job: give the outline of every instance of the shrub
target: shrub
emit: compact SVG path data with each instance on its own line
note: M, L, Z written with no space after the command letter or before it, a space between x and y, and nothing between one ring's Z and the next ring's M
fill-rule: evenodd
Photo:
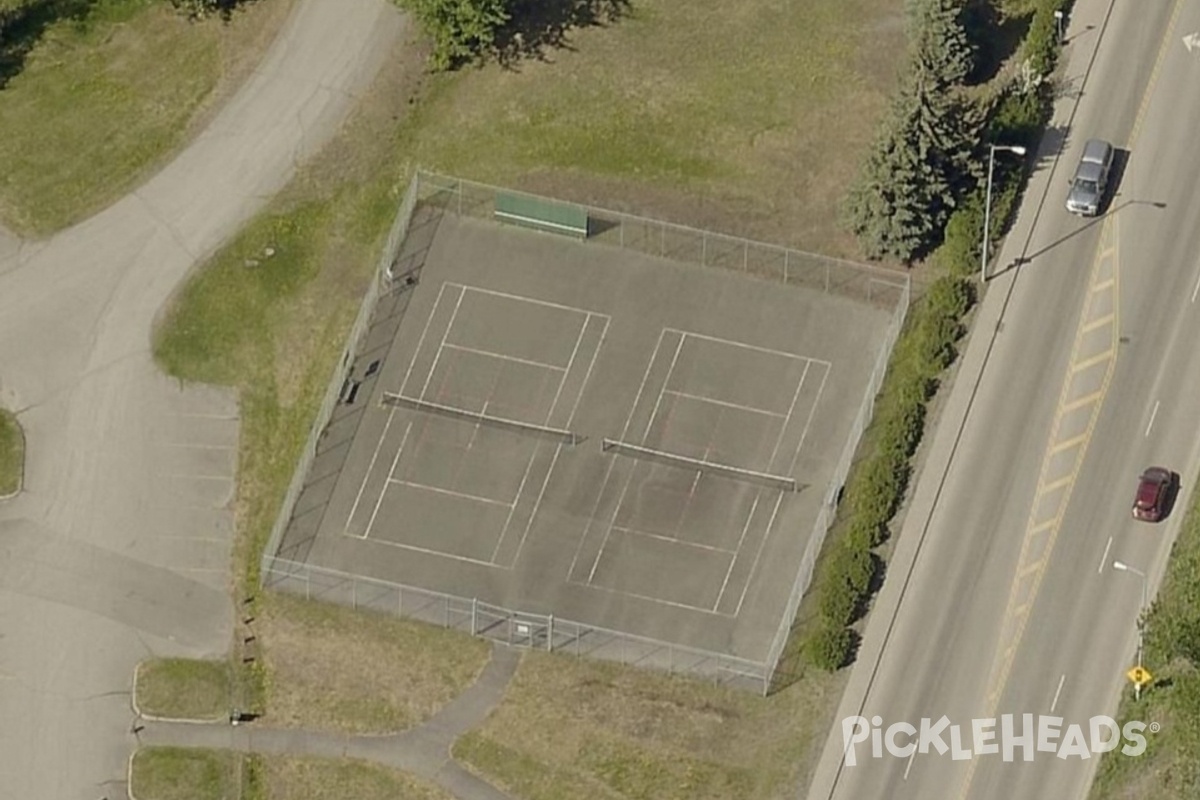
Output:
M848 626L854 619L863 599L863 595L854 591L842 575L834 575L832 567L826 577L827 582L823 587L820 594L819 602L820 614L829 625Z
M807 660L816 667L832 672L847 664L854 638L846 627L827 623L822 625L809 636L804 645L804 652Z

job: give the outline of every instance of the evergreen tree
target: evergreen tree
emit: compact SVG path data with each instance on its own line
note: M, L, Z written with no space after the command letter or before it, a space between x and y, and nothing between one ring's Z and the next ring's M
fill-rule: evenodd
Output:
M915 67L941 88L961 84L975 67L975 51L964 25L966 0L908 0L907 7L911 59Z

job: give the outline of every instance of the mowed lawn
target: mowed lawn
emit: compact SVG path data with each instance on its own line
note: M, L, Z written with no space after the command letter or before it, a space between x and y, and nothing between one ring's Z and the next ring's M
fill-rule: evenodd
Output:
M150 174L203 123L206 109L242 80L270 42L294 0L257 0L227 24L215 19L191 23L164 0L97 0L73 3L79 13L45 26L32 21L7 29L0 54L0 126L0 225L26 237L44 236L88 216L129 191ZM53 4L25 0L0 0L12 9L45 8Z
M838 205L863 156L896 81L905 46L901 0L691 0L634 0L629 15L608 26L579 30L569 35L571 50L550 51L546 63L524 62L509 71L493 65L448 82L413 116L410 161L443 172L842 256L855 254L855 244L837 225Z

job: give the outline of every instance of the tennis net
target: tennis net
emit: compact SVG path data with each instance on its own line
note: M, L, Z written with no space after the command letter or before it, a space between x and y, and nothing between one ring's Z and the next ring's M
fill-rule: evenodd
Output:
M793 492L797 490L796 481L792 478L765 473L652 449L642 446L605 438L602 442L603 450L638 459L647 460L685 468L695 471L711 473L764 486L781 491Z
M385 406L401 407L429 413L517 433L536 436L572 446L579 444L584 438L570 431L498 417L449 406L435 402L384 392L381 403Z

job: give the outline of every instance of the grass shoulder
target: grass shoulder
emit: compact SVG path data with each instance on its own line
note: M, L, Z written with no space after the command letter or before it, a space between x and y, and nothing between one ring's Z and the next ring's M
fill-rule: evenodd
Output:
M132 761L130 796L142 800L223 800L234 796L242 800L267 800L272 797L292 800L324 800L331 797L344 797L356 800L452 800L452 796L433 784L410 774L353 759L248 755L226 750L152 747L139 750Z
M224 718L229 712L231 705L231 687L230 664L226 661L183 659L153 659L139 664L135 685L135 702L139 712L152 717L210 721Z
M1193 487L1192 499L1171 554L1167 575L1145 619L1145 665L1153 677L1153 683L1142 691L1139 701L1127 687L1117 717L1121 725L1134 720L1159 729L1146 735L1147 751L1138 757L1125 756L1118 750L1104 754L1089 796L1091 800L1117 800L1121 798L1151 796L1165 800L1192 800L1200 795L1200 645L1200 586L1195 578L1200 572L1200 498L1196 491Z
M215 100L241 81L270 42L294 0L262 0L235 14L228 25L216 19L193 23L159 0L94 0L82 14L43 24L31 17L48 13L44 3L14 4L18 16L27 9L32 21L12 27L27 39L6 44L0 96L0 163L6 165L0 178L0 223L15 233L27 237L45 236L86 217L129 191L193 133Z
M25 446L24 435L19 422L14 414L0 407L0 498L10 497L20 491L24 472Z

